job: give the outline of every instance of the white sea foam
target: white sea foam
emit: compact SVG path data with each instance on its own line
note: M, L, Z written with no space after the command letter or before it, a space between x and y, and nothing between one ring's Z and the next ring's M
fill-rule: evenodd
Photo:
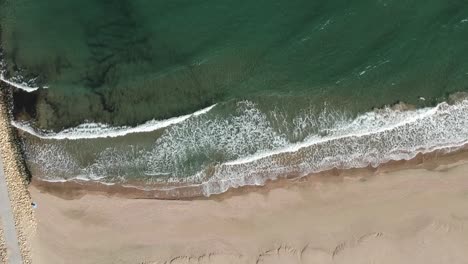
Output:
M5 71L6 67L6 62L2 59L4 56L2 49L0 45L0 81L2 81L8 84L9 85L25 91L28 92L33 92L40 88L35 86L31 87L28 83L29 82L24 81L22 76L18 75L16 78L8 79L4 76ZM36 80L30 80L33 82Z
M208 180L201 184L205 195L209 195L223 192L230 188L248 185L263 185L267 179L274 179L289 173L304 175L336 168L344 169L364 167L370 165L375 166L393 160L407 160L413 158L419 153L426 153L441 149L448 150L454 150L468 143L468 100L452 105L442 103L433 108L405 111L386 109L361 115L346 126L336 128L330 136L319 138L315 137L298 144L294 144L283 148L220 164L210 171ZM204 178L208 175L204 172L196 177Z
M343 127L340 127L332 130L332 136L320 137L313 136L300 143L295 144L291 144L283 148L260 153L247 157L242 158L224 163L226 166L236 165L253 162L270 156L296 152L300 149L323 143L348 137L360 137L368 135L376 134L390 130L403 125L411 123L428 116L434 114L439 106L432 108L427 108L414 111L402 111L395 112L391 118L383 118L382 113L371 112L358 117L351 123ZM387 114L391 113L394 110L386 109Z
M9 85L13 86L19 89L23 90L27 92L33 92L39 89L39 87L29 87L26 82L19 83L12 81L8 80L4 77L3 73L0 73L0 81L2 81L8 84Z
M28 92L33 92L40 88L38 87L31 87L27 86L27 84L23 82L24 83L18 83L11 81L7 80L3 75L4 74L0 74L0 80L10 85Z
M65 179L47 179L41 178L40 180L42 181L54 183L62 183L70 181L71 180Z
M161 137L157 139L151 151L147 154L148 164L147 175L164 172L176 176L182 177L188 173L187 166L183 165L189 161L193 164L198 160L202 163L207 160L224 160L247 155L254 152L277 148L288 144L289 142L282 136L276 133L272 128L265 114L255 107L254 103L247 101L242 101L237 103L235 115L213 118L200 118L191 120L177 125L166 131ZM199 157L203 157L201 161Z
M291 173L300 176L336 168L344 169L365 167L369 165L375 166L392 160L411 159L419 153L425 153L440 149L452 151L468 143L468 101L464 100L452 105L442 103L435 107L415 110L397 110L390 108L376 110L351 119L349 115L326 111L314 117L297 117L291 122L282 121L281 113L276 113L269 116L256 108L255 104L247 101L240 102L231 116L201 116L178 123L164 131L149 148L141 146L113 146L98 150L92 164L87 161L85 167L79 166L74 153L65 151L61 143L31 144L26 151L29 161L40 168L44 179L50 179L49 175L54 175L53 181L59 178L76 179L80 175L85 175L88 180L111 183L116 182L124 184L128 178L140 175L149 181L146 189L152 188L151 183L169 183L168 189L176 189L180 186L199 186L207 196L223 192L228 189L246 185L263 185L267 179L274 179ZM304 128L309 135L306 139L298 143L291 143L286 134L305 135ZM318 132L310 132L310 127L318 127ZM277 129L283 123L289 129ZM79 144L92 144L85 141ZM68 146L70 150L76 147Z
M92 181L96 182L99 180L92 180L86 177L76 176L78 177L67 179L53 179L41 178L40 180L42 181L54 183L62 183L74 181L80 182L88 182ZM108 185L109 186L115 185L115 183L114 183L99 181L100 184Z
M43 139L58 139L56 140L67 139L73 140L82 139L89 139L113 137L119 137L134 133L150 132L176 124L183 122L191 117L198 116L206 113L216 106L216 104L187 115L171 118L164 120L152 120L140 125L133 127L124 126L120 127L113 127L107 124L95 123L85 123L73 128L66 129L56 133L49 131L38 131L26 123L16 121L12 121L12 125L16 128Z

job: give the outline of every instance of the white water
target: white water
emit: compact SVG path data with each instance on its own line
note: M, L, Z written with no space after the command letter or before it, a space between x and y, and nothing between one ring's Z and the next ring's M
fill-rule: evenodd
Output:
M387 108L363 114L353 119L347 115L328 112L315 118L297 117L292 123L288 123L289 132L301 134L304 127L319 126L319 131L327 131L325 136L321 133L313 133L301 142L293 144L287 138L282 129L276 130L272 129L271 120L252 103L242 102L238 104L234 115L230 117L201 116L184 120L166 129L150 148L135 147L131 145L124 148L118 147L111 147L99 150L93 164L82 167L72 152L68 152L61 142L30 146L28 157L34 164L40 167L45 179L57 180L63 177L70 180L85 177L91 181L125 183L127 177L132 177L135 171L143 172L149 178L147 188L152 188L151 183L183 183L187 186L201 186L205 195L221 193L230 188L248 185L263 185L267 179L274 179L290 173L300 176L335 168L345 169L365 167L369 165L375 166L392 160L411 159L419 153L425 153L440 149L451 151L468 143L468 100L451 105L442 102L437 107L403 111ZM196 173L187 173L184 169L187 163L191 166L201 166ZM196 164L200 157L211 162ZM218 162L220 154L224 161ZM166 186L170 189L179 187ZM88 144L84 141L79 144ZM173 177L160 177L169 175Z
M201 115L206 113L216 106L216 104L187 115L171 118L164 120L152 120L140 125L133 127L121 126L123 127L113 127L107 124L95 123L85 123L73 128L66 129L56 133L49 131L38 131L28 124L15 121L12 121L12 125L18 129L43 139L58 139L56 140L67 139L73 140L82 139L91 139L123 136L134 133L150 132L176 124L183 122L192 117Z
M11 81L7 80L4 76L3 73L0 73L0 81L2 81L8 84L9 85L13 86L19 89L23 90L27 92L33 92L40 88L38 87L30 87L25 83L18 83Z
M408 160L415 157L419 153L427 153L436 150L455 150L468 143L468 99L454 105L442 103L435 107L408 111L396 111L387 108L376 112L371 112L360 116L344 127L338 127L327 137L314 137L304 142L257 155L228 162L216 166L215 171L211 170L209 179L201 184L205 195L209 195L224 192L230 188L248 185L263 185L267 179L275 179L289 173L293 172L299 175L305 175L335 168L344 169L365 167L369 165L375 166L393 160ZM202 172L196 177L207 178L206 172Z
M296 152L303 148L309 147L318 144L322 144L329 141L352 137L360 137L385 132L403 125L412 123L429 116L436 112L440 105L434 108L427 108L414 111L410 111L400 112L391 119L389 120L381 119L379 125L371 124L375 120L379 119L378 114L373 112L365 114L359 117L347 126L335 129L333 136L321 137L312 137L302 142L295 144L291 144L283 148L269 151L227 162L223 165L230 166L253 162L270 156Z
M15 80L8 80L4 75L6 64L1 58L5 57L4 56L1 46L0 47L0 81L2 81L9 85L25 91L28 92L33 92L40 88L38 87L29 87L27 83L23 81L19 82Z

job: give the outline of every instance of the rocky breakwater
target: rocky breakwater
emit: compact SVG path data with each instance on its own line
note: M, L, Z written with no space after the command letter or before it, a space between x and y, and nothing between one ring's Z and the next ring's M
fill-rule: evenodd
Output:
M28 174L24 163L22 157L18 139L15 130L10 126L11 110L11 92L10 87L0 82L0 151L3 162L5 176L16 227L20 248L24 263L31 263L31 241L36 229L36 223L31 202L31 198L27 188L28 182Z
M2 264L6 263L6 248L5 244L3 231L1 227L0 228L0 264Z

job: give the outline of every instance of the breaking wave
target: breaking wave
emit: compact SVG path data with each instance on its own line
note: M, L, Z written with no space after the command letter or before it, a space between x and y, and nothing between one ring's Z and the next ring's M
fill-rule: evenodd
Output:
M8 80L4 77L3 73L0 73L0 81L2 81L12 86L25 91L28 92L33 92L39 89L39 87L30 87L27 82L17 82L9 80Z
M210 171L208 180L202 183L203 193L208 196L212 194L225 192L229 188L247 185L263 185L267 179L275 179L285 174L292 173L299 175L305 175L337 168L341 169L360 168L370 165L375 167L383 163L393 160L410 160L420 153L426 153L441 149L456 149L468 143L468 99L463 101L453 105L442 103L433 108L428 108L404 111L387 108L359 116L347 125L333 129L329 135L325 137L312 136L303 142L275 150L221 164ZM204 178L208 176L206 172L202 171L196 177Z
M301 176L335 168L343 169L375 166L393 160L407 160L413 158L419 153L426 153L441 149L454 150L468 143L468 100L461 100L455 104L441 103L434 107L410 110L392 107L386 107L354 117L343 112L325 111L315 116L306 112L290 120L279 120L280 113L276 110L268 113L258 109L254 103L248 101L238 102L230 115L201 115L180 121L164 130L149 146L135 145L109 145L94 153L92 162L81 163L71 149L76 147L65 146L58 141L54 142L47 140L40 144L26 144L27 160L42 172L42 179L54 181L61 180L83 179L111 184L116 183L127 184L129 179L139 178L145 180L144 188L176 189L182 186L198 186L205 196L224 192L228 189L248 185L263 185L268 179L276 179L285 175ZM297 142L291 140L291 134L307 134L308 136ZM95 144L84 139L78 145ZM307 127L316 127L313 131ZM284 124L287 128L277 125ZM72 141L66 144L76 144Z
M1 81L9 85L27 92L33 92L39 89L39 88L40 87L35 85L35 79L26 80L20 73L16 73L14 77L9 79L4 76L5 72L6 64L3 59L4 55L3 50L0 45L0 81ZM47 88L47 86L45 86L41 88Z
M107 124L95 123L85 123L73 128L69 128L56 133L51 131L40 131L33 128L30 124L16 121L12 121L12 125L16 128L42 139L68 139L72 140L83 139L91 139L113 137L119 137L134 133L150 132L176 124L183 122L191 117L198 116L206 113L216 106L216 104L190 114L171 118L164 120L151 120L141 125L134 127L123 126L121 127L113 127Z
M36 80L35 78L31 79L28 80L21 75L21 70L18 70L18 72L16 72L14 77L10 78L9 79L5 77L6 68L6 64L4 60L3 59L4 56L2 47L0 45L0 81L5 83L16 88L20 89L29 93L36 91L40 87L36 85ZM49 87L45 86L41 88L47 88Z

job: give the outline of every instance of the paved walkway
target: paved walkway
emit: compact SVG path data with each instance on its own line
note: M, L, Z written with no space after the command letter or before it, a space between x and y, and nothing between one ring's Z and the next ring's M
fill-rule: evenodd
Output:
M21 264L23 263L18 241L14 220L6 183L4 174L3 165L2 159L0 157L0 222L3 226L5 244L7 248L7 259L9 264Z

